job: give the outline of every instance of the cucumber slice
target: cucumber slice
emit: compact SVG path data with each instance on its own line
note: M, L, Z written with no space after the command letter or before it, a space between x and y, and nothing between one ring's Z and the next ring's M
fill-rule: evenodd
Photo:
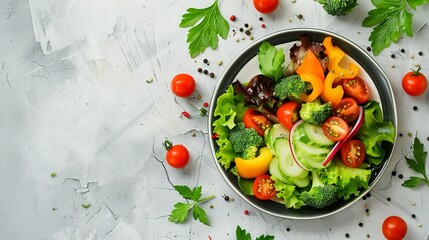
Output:
M280 172L279 167L279 161L277 157L274 157L271 161L269 167L269 171L271 175L272 176L279 181L288 184L293 185L293 182L289 180Z
M275 154L278 158L279 164L278 162L279 166L280 173L284 175L285 177L296 178L302 178L308 175L308 171L304 169L295 162L292 156L290 149L288 140L285 138L278 138L274 143Z
M290 178L290 181L292 181L294 185L295 185L301 188L307 187L310 183L310 179L309 175L308 175L303 178L298 178L300 179L294 178Z
M270 129L265 131L264 135L264 139L266 144L268 148L274 152L274 147L273 145L276 139L279 138L284 138L288 139L289 133L289 131L280 124L274 124Z
M331 140L325 135L321 126L314 125L309 123L304 123L303 126L305 132L309 139L311 139L315 146L324 147L332 146L336 143L335 142Z

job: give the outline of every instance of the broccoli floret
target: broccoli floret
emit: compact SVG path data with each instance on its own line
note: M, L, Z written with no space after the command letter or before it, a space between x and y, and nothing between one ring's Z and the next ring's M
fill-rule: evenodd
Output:
M299 75L292 75L283 79L278 83L274 86L274 95L283 101L284 99L289 98L293 98L298 99L302 93L304 93L308 90L309 86L306 82L302 81Z
M322 124L332 113L332 106L331 102L326 103L322 103L319 98L315 100L315 101L302 104L301 109L299 113L301 118L302 119L307 122L310 123L317 125L322 125Z
M348 14L350 12L358 5L357 0L318 0L319 3L323 5L324 10L329 14L335 16L339 16Z
M322 182L317 172L312 170L312 188L308 191L303 191L300 196L300 199L306 204L312 207L318 208L322 208L327 206L335 202L338 198L338 188L333 185L328 185Z
M233 150L241 157L245 159L250 159L255 157L259 147L263 143L263 139L253 128L245 128L244 123L240 122L231 130L230 134L229 139L232 145Z

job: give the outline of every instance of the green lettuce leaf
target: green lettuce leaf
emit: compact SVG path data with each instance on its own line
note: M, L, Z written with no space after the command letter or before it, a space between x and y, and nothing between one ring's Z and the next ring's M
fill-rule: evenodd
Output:
M329 184L338 186L339 190L339 197L344 198L342 199L347 200L353 196L358 196L361 189L368 189L369 180L371 175L371 170L369 169L354 168L348 167L342 163L341 159L335 158L327 168L320 170L320 178L323 183Z
M305 205L303 201L299 198L300 193L295 185L292 185L284 183L276 179L275 177L271 176L271 177L275 182L275 187L278 192L276 196L278 198L282 199L287 208L291 208L298 209L302 206Z
M374 101L370 101L364 105L364 115L365 119L363 124L355 137L362 141L365 147L366 151L366 160L370 163L378 165L383 161L385 153L384 149L381 146L383 140L394 144L395 136L395 129L393 123L388 121L383 121L382 111L378 102Z
M231 84L226 91L226 92L219 96L217 100L217 105L214 111L214 115L217 119L213 123L213 132L218 135L218 139L216 140L218 147L216 154L217 159L225 169L229 169L231 162L233 162L237 154L233 150L232 145L228 138L230 133L230 129L234 127L236 122L242 121L243 116L246 109L247 109L244 104L244 99L239 96L235 95Z
M282 48L277 49L268 42L263 42L259 48L258 55L259 64L259 68L262 74L278 82L282 77L284 73L284 69L283 64L285 61L285 56Z

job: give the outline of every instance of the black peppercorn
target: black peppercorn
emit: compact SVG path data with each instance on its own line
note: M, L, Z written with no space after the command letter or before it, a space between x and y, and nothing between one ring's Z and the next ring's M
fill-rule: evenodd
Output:
M246 30L245 33L246 35L250 35L251 31L250 33L250 30Z
M371 47L368 46L367 49L367 51L371 51Z
M203 71L202 68L199 68L196 70L200 73Z
M423 54L422 50L421 52L420 50L418 53L419 56L422 56Z
M412 218L416 218L416 215L414 214L411 215Z
M248 25L250 24L246 23L245 22L244 27L248 28L250 26Z
M259 17L259 21L263 21L263 18L261 17Z
M400 53L405 53L405 49L402 48L400 51L402 52Z
M214 78L215 74L214 76L214 73L210 73L209 76L212 78Z
M417 105L416 107L415 105L413 108L414 111L417 111L418 109Z
M400 173L398 176L399 179L402 179L403 177L402 173L401 175Z
M391 58L395 58L396 57L395 54L391 54Z
M345 235L346 238L349 238L350 236L349 232L348 234L347 232Z
M392 171L391 175L394 176L396 176L396 171Z

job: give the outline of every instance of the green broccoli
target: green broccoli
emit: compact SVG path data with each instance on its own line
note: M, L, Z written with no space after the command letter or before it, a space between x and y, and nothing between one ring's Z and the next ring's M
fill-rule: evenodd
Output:
M312 102L308 102L301 105L301 109L299 113L302 120L317 125L322 125L322 124L332 113L332 106L331 102L326 103L322 103L320 99L318 97L316 100Z
M287 98L293 98L298 99L302 93L305 93L311 85L301 80L301 78L297 75L292 75L283 79L278 83L274 86L274 96L278 97L282 101Z
M357 0L318 0L319 3L323 5L324 10L329 14L335 16L339 16L348 14L350 12L358 5Z
M312 207L318 208L322 208L327 206L335 202L338 198L338 188L333 185L328 185L322 182L317 172L318 171L312 171L312 188L308 191L303 191L300 196L300 199L306 204Z
M256 157L259 147L263 143L263 139L253 128L245 128L244 123L240 122L231 130L230 134L229 139L232 145L233 150L241 157L245 159L251 159Z

